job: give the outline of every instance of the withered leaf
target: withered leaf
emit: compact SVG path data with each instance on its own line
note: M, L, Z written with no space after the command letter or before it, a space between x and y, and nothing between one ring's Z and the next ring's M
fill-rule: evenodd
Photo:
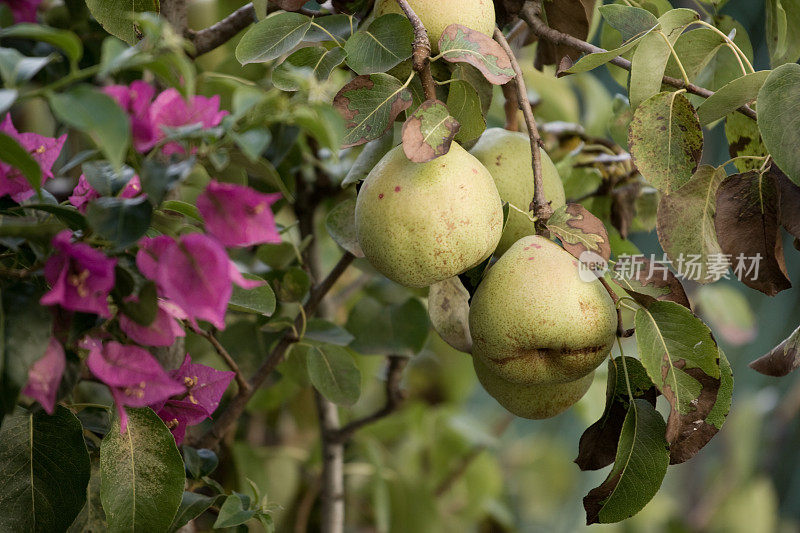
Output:
M459 24L451 24L443 31L439 40L439 49L442 56L447 62L464 62L472 65L478 69L490 83L497 85L503 85L515 77L510 60L505 52L499 44L491 38L480 32Z
M780 169L777 165L773 162L768 172L776 181L779 191L780 200L779 221L782 226L791 234L796 238L800 238L800 187L791 181Z
M778 223L780 204L779 190L774 175L755 171L751 171L733 175L727 178L720 184L716 198L717 203L715 226L720 247L725 254L730 254L736 270L738 266L737 261L741 254L743 265L758 259L758 268L753 267L751 272L740 271L738 277L746 285L770 296L791 287L786 270Z
M594 0L560 0L555 2L543 2L547 23L552 28L582 40L586 40L590 29L595 2ZM536 62L543 65L558 64L565 55L576 61L582 54L579 50L564 44L553 44L547 41L540 40L537 50Z
M547 222L548 229L560 239L565 249L575 257L580 259L581 254L587 251L597 254L607 261L610 257L611 251L608 234L603 222L581 205L576 203L569 203L555 211Z
M449 110L445 104L438 100L431 99L424 102L407 118L402 128L402 144L404 153L409 160L419 163L424 163L446 154L449 150L452 142L460 127L459 122L449 114Z
M640 305L647 306L656 301L671 301L691 309L690 303L682 284L666 265L658 262L652 262L643 256L628 256L625 260L619 259L614 266L615 275L612 279L634 298Z
M776 377L786 376L800 366L800 327L798 327L790 336L769 352L749 364L749 366L758 372L765 375Z
M580 439L578 456L574 461L581 470L595 470L603 468L613 462L616 455L619 438L630 403L625 373L622 367L622 358L609 359L605 409L600 419L586 429ZM646 371L638 360L632 357L624 357L628 378L634 399L645 399L655 407L658 390L647 375Z

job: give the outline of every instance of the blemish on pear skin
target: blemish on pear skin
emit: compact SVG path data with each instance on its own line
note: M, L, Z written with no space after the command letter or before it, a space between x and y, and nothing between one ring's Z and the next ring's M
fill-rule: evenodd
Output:
M475 168L473 168L471 169L474 174L478 174L478 170Z
M399 186L395 186L394 190L395 192L399 192L401 191L401 187Z
M535 243L531 243L530 245L524 247L524 250L528 250L532 248L541 249L541 245L539 245Z
M383 199L384 198L384 194L382 193L381 192L378 196L379 199Z

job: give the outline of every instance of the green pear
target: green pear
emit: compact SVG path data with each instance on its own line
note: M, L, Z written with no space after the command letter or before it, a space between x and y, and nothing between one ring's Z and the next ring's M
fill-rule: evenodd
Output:
M534 235L521 238L489 269L472 298L469 317L469 326L473 342L472 354L503 379L521 384L548 384L572 382L590 373L608 356L615 338L617 319L615 305L599 280L583 281L579 275L577 260L557 244L543 237Z
M495 14L493 2L489 0L408 0L409 5L419 17L428 34L433 52L438 53L438 43L444 29L451 24L457 23L492 37L495 26ZM404 13L395 0L377 0L374 11L375 17L390 13Z
M543 419L555 416L566 410L578 401L588 390L593 380L594 371L572 382L547 384L520 384L507 381L493 372L478 358L473 358L473 364L479 380L484 389L512 414L526 419Z
M535 234L535 225L528 213L534 194L534 185L530 141L528 135L518 132L513 132L500 128L492 128L485 131L470 152L478 158L490 172L494 179L502 200L510 204L508 220L495 255L500 256L513 244L522 237ZM554 210L565 205L565 194L562 182L556 168L545 151L541 149L542 159L542 182L545 196Z
M387 277L407 287L424 287L457 275L479 264L491 255L502 233L503 219L502 204L492 177L482 164L457 143L453 143L447 154L426 163L415 163L408 160L400 146L391 150L382 158L365 179L357 197L355 217L357 238L366 257L375 268Z

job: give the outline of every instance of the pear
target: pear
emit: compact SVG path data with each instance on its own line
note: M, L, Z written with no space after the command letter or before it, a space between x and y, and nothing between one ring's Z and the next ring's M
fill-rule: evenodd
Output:
M493 2L489 0L408 0L409 5L419 17L428 34L433 53L438 53L438 43L444 29L451 24L457 23L492 37L495 26L495 14ZM395 0L377 0L374 12L375 17L390 13L404 13Z
M555 416L566 410L579 400L588 390L593 380L594 372L574 381L563 383L526 385L514 383L504 379L493 372L478 358L473 358L473 364L479 380L484 389L512 414L526 419L543 419Z
M615 305L599 280L583 281L579 275L577 260L557 244L543 237L534 235L521 238L489 269L472 298L469 317L469 326L473 342L472 354L497 375L510 382L526 384L548 384L572 382L590 373L608 356L615 338L617 322Z
M479 161L454 142L447 154L426 163L415 163L408 160L400 146L389 151L366 177L358 194L355 213L357 238L365 256L374 267L388 278L408 287L424 287L457 275L479 264L491 255L501 237L503 222L502 203L491 175Z
M502 200L510 204L508 220L495 255L500 256L513 244L522 237L535 234L535 224L527 214L534 195L534 186L530 142L527 134L513 132L500 128L492 128L485 131L470 152L478 158L490 172L494 179ZM565 205L565 194L562 181L553 163L545 151L541 149L542 159L542 181L545 198L549 201L554 210Z

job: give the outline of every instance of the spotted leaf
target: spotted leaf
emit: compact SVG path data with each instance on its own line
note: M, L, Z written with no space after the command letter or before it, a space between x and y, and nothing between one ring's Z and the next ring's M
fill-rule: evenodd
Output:
M410 115L402 127L402 143L404 152L410 160L419 163L427 162L446 154L449 150L454 137L460 128L459 122L449 114L447 106L443 102L432 99L426 101Z
M485 34L458 24L451 24L443 31L439 41L439 49L442 57L449 62L466 62L477 68L489 82L498 85L502 85L513 79L515 75L508 56L499 44Z

